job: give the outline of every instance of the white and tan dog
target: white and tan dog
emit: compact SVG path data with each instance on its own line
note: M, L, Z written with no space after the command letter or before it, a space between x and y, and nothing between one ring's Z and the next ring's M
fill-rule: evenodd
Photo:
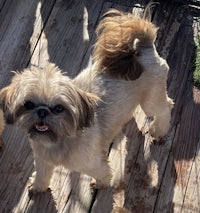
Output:
M13 78L11 84L5 88L1 90L1 100L4 104L5 112L5 116L14 122L17 126L26 130L29 136L34 155L36 173L35 171L33 182L30 188L30 192L43 192L48 188L54 167L58 165L63 165L71 170L84 173L91 176L97 180L97 186L109 185L112 174L107 161L107 155L108 149L113 139L121 130L126 123L132 118L135 109L139 104L148 116L154 116L154 120L151 125L150 129L150 133L154 138L158 140L168 132L170 126L171 110L173 106L173 102L168 96L166 90L166 86L168 71L168 66L165 60L158 55L154 43L156 37L157 29L153 24L146 20L135 17L131 14L125 14L116 10L111 10L101 22L98 28L99 37L95 45L94 56L94 62L92 66L82 71L76 78L72 79L62 74L60 70L51 63L43 69L35 67L28 68L21 73L17 72Z

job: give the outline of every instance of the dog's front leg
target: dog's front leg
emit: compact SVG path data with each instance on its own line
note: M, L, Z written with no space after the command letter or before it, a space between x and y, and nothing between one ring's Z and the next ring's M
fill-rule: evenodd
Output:
M146 104L141 105L142 108L147 116L154 116L154 120L151 124L149 130L150 135L156 140L158 141L167 134L169 129L170 129L171 111L173 107L174 104L172 99L171 99L166 95L164 93L162 94L158 93L160 94L157 98L156 94L153 101L148 100ZM165 98L159 99L159 97L167 97ZM155 104L152 103L157 103Z
M172 109L174 104L172 100L168 96L164 105L163 103L163 107L155 113L154 120L151 125L149 131L149 132L153 138L154 137L157 140L159 141L163 136L165 136L170 128L171 112Z
M29 192L31 193L35 193L44 192L48 189L50 182L54 167L53 165L46 162L40 158L36 157L35 158L35 173L34 171L31 178L30 176L30 181Z
M110 186L110 183L112 176L111 168L110 167L107 160L105 159L102 160L91 170L86 171L86 175L87 174L93 177L91 181L90 186L92 188L98 188L96 189L104 188Z

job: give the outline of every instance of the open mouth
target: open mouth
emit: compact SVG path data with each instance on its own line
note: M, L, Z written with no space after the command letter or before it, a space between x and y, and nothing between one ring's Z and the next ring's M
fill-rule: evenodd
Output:
M50 129L50 128L48 124L40 123L39 124L35 124L34 127L37 131L43 133L51 130Z

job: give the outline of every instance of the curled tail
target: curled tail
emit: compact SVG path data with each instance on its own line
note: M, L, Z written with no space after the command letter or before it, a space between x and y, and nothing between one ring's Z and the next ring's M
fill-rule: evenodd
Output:
M157 32L157 28L151 22L144 19L136 17L132 14L128 13L127 14L117 10L112 9L106 13L103 19L100 23L97 29L98 37L94 50L94 59L97 64L100 71L109 73L115 77L124 79L129 80L134 80L140 77L143 71L143 67L139 62L137 58L140 54L139 47L148 47L152 46L155 40Z

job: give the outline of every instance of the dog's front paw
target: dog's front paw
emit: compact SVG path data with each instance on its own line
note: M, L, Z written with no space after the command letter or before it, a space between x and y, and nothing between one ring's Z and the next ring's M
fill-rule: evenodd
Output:
M111 213L129 213L131 212L125 209L126 208L119 207L114 207Z
M108 182L103 182L99 180L97 180L93 178L92 179L90 183L90 188L93 189L97 189L106 188L110 186L110 182L106 181Z
M45 192L51 189L48 188L42 188L44 187L40 188L42 187L38 188L33 185L29 185L28 188L29 194L36 194Z
M152 123L150 127L148 132L155 141L160 141L162 137L163 138L165 136L166 132L167 131L163 131L163 130L153 123Z
M36 180L36 173L35 171L29 179L28 190L30 194L35 194L45 192L48 190L49 190L48 185L44 184L43 182L37 181Z
M148 131L149 135L154 139L152 140L159 141L161 137L157 134L157 132L154 127L151 127Z

